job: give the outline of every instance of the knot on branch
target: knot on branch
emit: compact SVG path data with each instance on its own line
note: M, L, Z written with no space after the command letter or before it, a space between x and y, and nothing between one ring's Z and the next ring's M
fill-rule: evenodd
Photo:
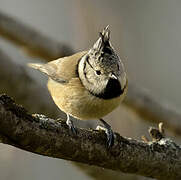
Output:
M143 141L147 143L152 142L157 142L164 138L165 138L165 132L163 127L163 123L161 121L158 126L158 128L152 127L150 127L148 131L151 138L151 141L149 141L149 139L145 136L143 136L141 137Z

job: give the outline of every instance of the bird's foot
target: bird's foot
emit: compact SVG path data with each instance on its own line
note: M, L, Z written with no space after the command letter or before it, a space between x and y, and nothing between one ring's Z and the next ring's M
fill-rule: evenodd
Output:
M73 123L71 119L70 118L69 114L67 114L67 118L66 123L68 126L71 132L72 133L74 134L72 135L77 135L77 129L75 128Z
M97 129L98 130L102 129L100 130L104 130L107 136L107 145L109 149L112 145L113 147L114 141L114 134L111 128L111 126L102 119L99 120L103 123L104 127L100 126L97 126L96 130Z

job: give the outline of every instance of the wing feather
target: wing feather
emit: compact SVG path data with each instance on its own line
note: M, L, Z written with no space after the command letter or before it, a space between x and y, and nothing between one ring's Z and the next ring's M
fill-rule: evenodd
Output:
M77 66L78 62L82 56L87 52L85 51L81 52L80 52L68 57L60 58L56 60L50 62L46 64L28 63L28 66L35 69L40 71L44 73L49 77L54 80L61 83L65 83L69 82L72 78L74 78L78 77L77 72Z

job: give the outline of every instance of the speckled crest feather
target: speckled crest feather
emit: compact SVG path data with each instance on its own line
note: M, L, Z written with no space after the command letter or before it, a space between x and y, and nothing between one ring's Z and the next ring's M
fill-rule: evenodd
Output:
M90 61L94 64L98 64L98 66L102 68L106 71L106 70L110 71L113 69L115 69L115 64L119 64L120 60L120 59L112 46L110 42L110 34L109 25L105 27L102 32L99 33L99 35L100 35L98 39L93 46L89 51L88 53Z

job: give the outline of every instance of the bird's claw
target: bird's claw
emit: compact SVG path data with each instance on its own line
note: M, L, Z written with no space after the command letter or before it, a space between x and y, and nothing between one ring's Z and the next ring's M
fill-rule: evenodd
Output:
M112 130L113 129L110 129L106 131L105 132L107 136L107 144L108 148L112 147L114 143L114 134Z
M70 130L73 135L77 135L77 129L75 128L73 123L68 114L67 115L67 119L66 123L68 126Z
M73 123L72 125L68 125L70 130L73 135L77 135L77 130L74 126Z
M107 138L107 143L106 143L108 148L112 147L114 143L114 134L112 130L110 125L106 123L103 119L101 119L99 120L103 123L104 127L98 126L97 129L101 129L105 131Z

